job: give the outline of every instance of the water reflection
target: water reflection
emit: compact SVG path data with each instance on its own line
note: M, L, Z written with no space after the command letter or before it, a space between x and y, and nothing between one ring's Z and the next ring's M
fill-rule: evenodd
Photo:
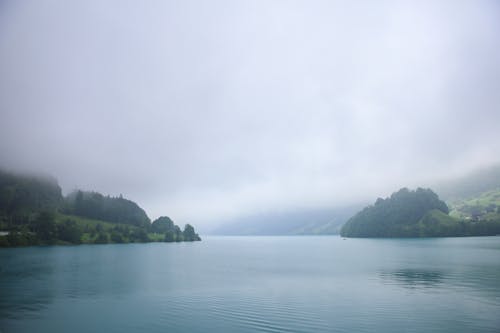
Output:
M423 269L398 269L400 270L388 271L383 271L379 274L383 281L392 284L396 284L406 288L414 289L421 288L432 288L442 284L445 279L445 275L442 271Z

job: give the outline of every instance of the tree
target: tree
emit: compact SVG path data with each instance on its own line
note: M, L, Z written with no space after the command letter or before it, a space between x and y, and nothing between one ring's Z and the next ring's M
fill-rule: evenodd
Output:
M115 231L114 230L111 234L111 241L115 243L124 243L124 240L121 234Z
M173 221L168 217L166 216L162 216L155 220L154 220L151 226L151 230L156 233L160 233L164 234L168 231L170 231L174 230L174 225Z
M54 242L57 238L57 225L56 225L54 213L49 211L42 211L39 215L35 222L33 229L34 229L38 237L41 241L50 242Z
M81 229L77 224L75 221L68 219L62 223L57 226L58 232L58 238L61 240L75 244L80 244L81 242L81 238L83 233Z
M164 241L167 242L174 242L175 240L175 235L173 231L167 231L165 234L165 236Z
M143 228L137 228L131 233L130 237L131 241L136 242L149 242L150 240L146 232Z
M196 241L201 240L199 236L195 232L194 228L189 224L186 224L183 233L183 237L184 241Z
M116 223L125 224L141 227L150 227L150 221L144 210L134 202L126 199L121 196L117 197L104 196L100 193L96 192L84 192L79 190L71 193L66 197L66 212L70 214Z
M107 233L101 232L99 232L97 237L94 243L99 244L105 244L109 242L108 236Z
M174 228L175 240L176 242L180 242L184 241L183 233L182 232L180 228L176 225Z
M49 176L31 175L22 175L4 171L0 169L0 215L4 214L10 217L17 216L16 220L11 218L11 222L17 223L20 222L24 224L31 221L30 216L35 215L43 211L51 211L57 209L62 201L61 189L54 178Z
M36 245L38 242L36 236L29 232L24 229L20 231L12 231L6 236L5 237L3 243L4 246L23 246Z

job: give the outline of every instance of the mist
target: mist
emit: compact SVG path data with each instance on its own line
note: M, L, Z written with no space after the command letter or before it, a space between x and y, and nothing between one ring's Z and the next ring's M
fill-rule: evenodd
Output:
M500 38L500 3L493 1L212 1L4 1L0 3L0 167L49 173L58 178L65 194L76 188L123 196L138 202L152 219L164 214L181 223L194 223L202 229L244 216L266 212L334 207L369 201L404 186L415 187L459 175L500 161Z

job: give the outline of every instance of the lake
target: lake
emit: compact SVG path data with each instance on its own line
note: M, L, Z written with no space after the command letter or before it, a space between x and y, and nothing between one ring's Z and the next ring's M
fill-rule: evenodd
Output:
M500 332L500 237L443 238L429 239L343 239L336 236L299 236L295 237L204 237L203 242L64 246L0 249L0 332L126 332L426 332Z

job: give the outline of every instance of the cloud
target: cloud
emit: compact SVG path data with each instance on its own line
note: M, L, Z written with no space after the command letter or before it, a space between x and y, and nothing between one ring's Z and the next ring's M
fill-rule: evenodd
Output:
M56 175L66 192L76 187L123 195L139 202L152 217L167 214L177 220L202 224L259 211L305 207L339 205L383 195L401 186L415 185L498 161L500 149L500 94L499 5L493 1L460 2L446 1L371 2L359 1L188 1L176 2L78 1L47 1L3 2L0 13L0 153L4 167L36 169Z

